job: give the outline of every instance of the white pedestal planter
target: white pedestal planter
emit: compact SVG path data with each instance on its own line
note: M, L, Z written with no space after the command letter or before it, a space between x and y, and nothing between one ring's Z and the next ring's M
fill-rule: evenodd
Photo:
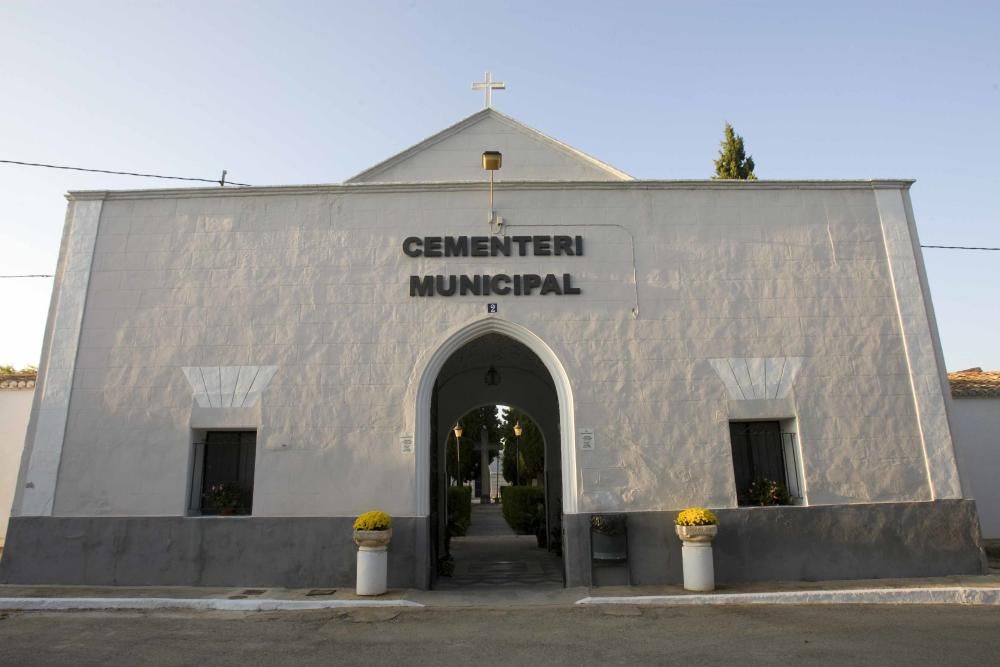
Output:
M370 531L354 530L354 542L358 545L357 564L356 593L363 596L384 594L387 589L387 546L391 539L392 530Z
M682 541L682 559L684 586L685 590L706 592L714 590L714 565L712 547L712 540L717 533L717 525L706 526L675 526L676 533Z

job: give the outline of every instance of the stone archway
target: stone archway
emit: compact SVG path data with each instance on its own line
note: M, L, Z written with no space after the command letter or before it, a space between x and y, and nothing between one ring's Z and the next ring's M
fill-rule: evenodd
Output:
M419 361L415 368L416 382L410 384L414 388L412 421L414 427L416 462L415 505L419 516L429 515L429 469L431 449L431 410L435 384L440 370L455 351L467 343L490 333L502 334L522 344L537 356L551 377L558 400L559 445L560 449L563 513L577 513L577 475L575 451L575 420L572 388L567 374L557 356L545 342L528 329L518 324L495 317L480 319L455 329Z
M545 492L547 524L558 528L562 513L575 510L576 486L571 390L564 370L551 349L529 331L510 322L489 317L451 334L425 364L417 394L415 422L419 506L428 518L428 543L431 555L428 565L433 567L441 545L442 526L446 525L440 498L446 494L447 482L437 462L442 459L448 431L456 418L481 405L511 405L530 413L543 434L545 443ZM494 366L504 380L494 387L485 383L482 376L489 366ZM429 573L428 584L435 576Z

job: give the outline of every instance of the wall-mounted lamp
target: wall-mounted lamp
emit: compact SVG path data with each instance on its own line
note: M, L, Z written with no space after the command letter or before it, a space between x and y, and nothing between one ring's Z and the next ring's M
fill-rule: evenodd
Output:
M493 365L491 365L484 376L484 383L488 386L496 386L500 384L502 380L502 378L500 374Z
M490 178L489 200L490 212L489 224L492 226L497 220L497 216L494 207L494 172L500 169L502 165L502 154L498 151L485 151L482 155L482 161L483 169L489 172Z
M452 429L456 439L456 454L457 464L456 477L459 486L463 486L461 462L461 444L460 440L463 433L463 428L457 421Z

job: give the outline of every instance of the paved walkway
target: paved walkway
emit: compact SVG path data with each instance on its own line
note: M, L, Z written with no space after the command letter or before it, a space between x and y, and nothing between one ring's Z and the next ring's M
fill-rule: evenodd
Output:
M501 505L485 505L473 504L470 528L466 536L451 539L451 554L455 562L455 569L451 577L439 577L435 586L436 590L449 590L473 588L481 589L549 586L559 588L563 586L562 565L558 557L543 548L539 548L535 537L516 535L503 518Z

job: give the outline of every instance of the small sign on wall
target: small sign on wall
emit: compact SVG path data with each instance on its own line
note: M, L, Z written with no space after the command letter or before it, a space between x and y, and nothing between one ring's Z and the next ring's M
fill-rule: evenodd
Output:
M578 430L578 439L580 450L594 450L595 446L594 429L582 428Z
M399 439L401 451L402 453L407 454L413 453L414 449L414 435L400 435Z

